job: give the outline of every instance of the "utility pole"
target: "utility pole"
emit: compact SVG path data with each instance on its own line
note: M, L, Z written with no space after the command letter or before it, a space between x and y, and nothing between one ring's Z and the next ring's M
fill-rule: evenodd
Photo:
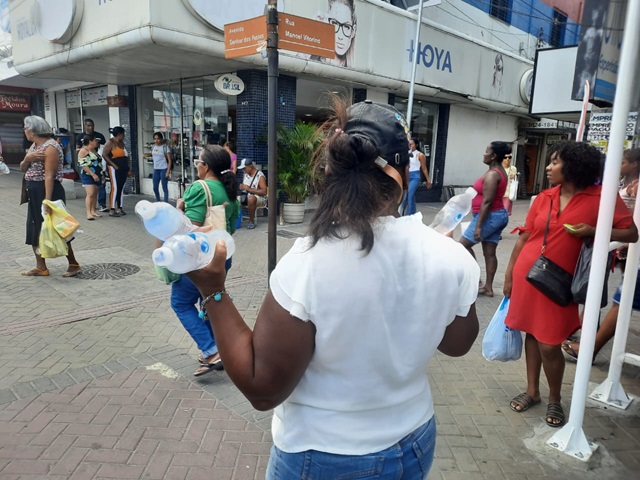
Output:
M418 58L419 43L423 9L424 5L424 1L420 0L416 25L416 30L413 47L412 66L412 71L411 76L406 118L410 131L412 127L412 115L414 95L415 85L415 81Z
M277 138L276 119L279 66L278 41L278 21L277 0L268 0L267 11L267 45L268 67L268 189L268 279L275 268L277 259L277 239L276 235L277 229Z

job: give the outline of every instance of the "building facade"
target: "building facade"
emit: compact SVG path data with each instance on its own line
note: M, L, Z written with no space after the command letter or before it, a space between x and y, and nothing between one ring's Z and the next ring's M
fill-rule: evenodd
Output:
M44 92L44 114L52 124L80 135L84 118L92 118L99 132L120 124L126 129L128 146L140 190L150 194L152 167L149 154L154 131L164 132L178 162L173 177L171 197L179 196L181 187L194 179L193 160L201 143L235 141L239 158L248 157L266 165L267 84L266 61L260 53L236 59L225 59L223 25L263 14L265 0L188 0L61 0L57 12L47 12L48 25L40 24L38 0L25 0L11 4L12 37L15 68L24 76L68 82ZM335 56L326 60L281 50L277 122L291 126L295 120L322 121L327 92L345 92L356 101L367 99L389 103L406 113L413 58L417 60L415 99L412 118L413 131L427 153L434 189L419 191L418 200L440 200L448 185L468 185L485 171L481 156L490 140L504 140L518 145L520 122L528 117L528 84L533 66L530 56L513 48L514 43L501 47L490 38L484 40L468 26L454 28L425 13L419 42L414 42L416 14L381 0L282 0L279 11L332 23L336 29ZM478 23L493 21L491 15L465 1L446 3L475 10L469 15Z

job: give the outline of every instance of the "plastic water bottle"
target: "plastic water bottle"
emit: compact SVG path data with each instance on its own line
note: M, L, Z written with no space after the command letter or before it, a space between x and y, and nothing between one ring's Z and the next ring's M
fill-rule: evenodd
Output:
M186 234L192 231L194 227L188 217L182 212L168 203L162 202L153 203L146 200L142 200L137 203L135 207L135 211L142 219L146 230L153 236L163 241L168 239L173 236Z
M470 186L466 191L461 194L452 197L438 213L433 221L429 226L441 234L446 234L454 230L457 226L471 210L473 198L477 195L477 191Z
M224 230L212 230L208 232L193 232L186 235L177 235L170 238L165 242L163 246L155 250L152 255L152 259L155 265L165 267L172 272L178 274L182 274L202 268L209 264L213 257L215 252L215 245L218 240L223 240L227 248L227 259L231 257L235 251L235 242L229 233Z

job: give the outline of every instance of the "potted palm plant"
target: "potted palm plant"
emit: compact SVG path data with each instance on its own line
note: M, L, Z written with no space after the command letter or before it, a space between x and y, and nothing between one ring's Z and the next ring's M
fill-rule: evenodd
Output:
M304 215L305 201L310 192L310 179L313 156L324 138L318 126L300 121L296 121L293 127L288 128L283 126L279 126L277 135L278 143L278 181L288 200L283 204L282 213L283 220L288 223L302 223Z

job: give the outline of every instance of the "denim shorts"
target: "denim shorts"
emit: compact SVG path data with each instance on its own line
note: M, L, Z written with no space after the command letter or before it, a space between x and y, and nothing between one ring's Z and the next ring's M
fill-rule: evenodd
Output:
M638 311L640 310L640 271L634 289L634 294L632 304L632 309ZM617 289L612 299L615 304L620 304L622 289L622 283Z
M338 455L312 450L296 453L285 453L273 445L266 475L266 480L337 480L356 479L379 480L402 477L408 479L426 479L432 464L435 448L436 431L435 420L433 416L428 422L421 426L394 445L382 451L364 455Z
M87 174L83 171L80 175L82 184L84 186L88 185L91 186L91 185L100 186L101 182L96 182L93 178L93 177Z
M499 242L502 231L507 225L509 220L509 217L506 209L502 208L503 209L491 211L485 219L481 231L481 241L498 244ZM479 243L475 240L474 235L479 215L478 213L474 213L472 222L470 224L463 234L463 237L473 244Z

